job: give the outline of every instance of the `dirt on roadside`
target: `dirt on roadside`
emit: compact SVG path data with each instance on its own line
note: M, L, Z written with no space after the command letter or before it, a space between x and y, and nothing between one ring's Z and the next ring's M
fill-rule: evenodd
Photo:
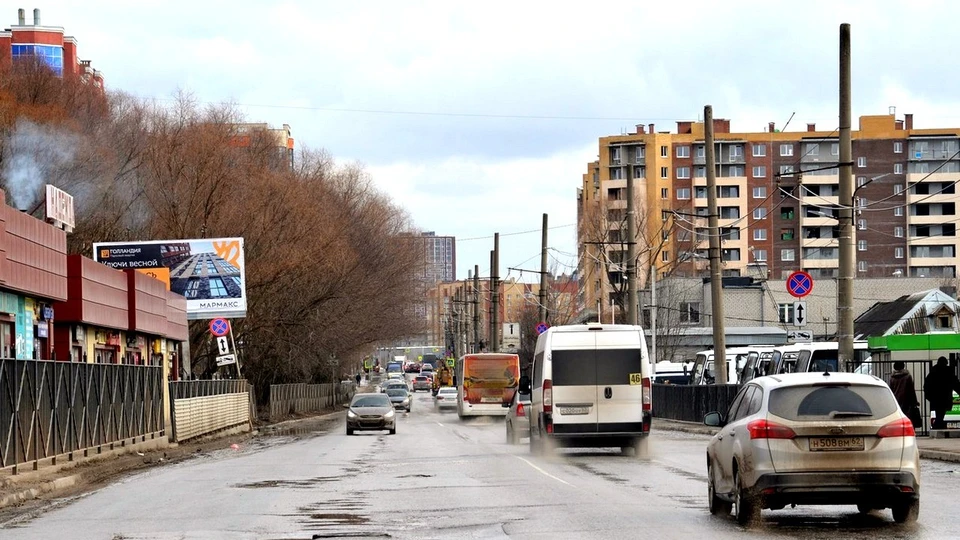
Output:
M54 500L64 500L94 491L125 476L153 467L164 466L206 456L214 452L232 450L239 452L256 451L270 446L321 434L342 421L342 414L328 411L320 415L295 418L276 424L262 425L252 432L199 440L165 448L98 457L61 467L48 467L35 471L26 471L17 476L6 475L0 478L0 501L8 495L32 489L41 489L56 479L75 476L77 481L71 486L40 494L37 498L0 509L0 526L17 517L42 511Z

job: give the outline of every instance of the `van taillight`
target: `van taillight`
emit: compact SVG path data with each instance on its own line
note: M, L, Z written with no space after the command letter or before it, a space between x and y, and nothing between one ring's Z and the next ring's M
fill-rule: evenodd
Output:
M522 403L518 403L516 412L516 416L519 417L524 417L525 415L524 407Z
M542 388L543 410L544 413L552 413L552 380L548 379L544 380Z
M878 430L877 437L881 438L892 437L899 437L914 436L916 435L914 427L911 420L908 418L901 418L885 425Z
M648 412L652 410L652 397L651 380L648 378L642 378L642 411Z

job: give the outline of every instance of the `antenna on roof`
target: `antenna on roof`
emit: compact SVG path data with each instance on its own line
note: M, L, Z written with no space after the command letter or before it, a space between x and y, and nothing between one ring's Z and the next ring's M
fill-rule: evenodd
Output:
M795 115L795 112L792 112L786 123L784 125L782 129L781 128L781 132L785 132L787 127L792 120Z

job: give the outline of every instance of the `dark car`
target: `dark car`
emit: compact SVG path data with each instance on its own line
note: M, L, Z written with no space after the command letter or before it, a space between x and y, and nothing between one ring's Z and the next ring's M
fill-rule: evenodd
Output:
M411 409L411 398L407 390L398 388L389 388L385 392L394 408L398 410L404 410L409 413Z
M346 435L353 435L354 431L371 430L388 430L391 435L396 434L396 416L393 405L388 396L381 393L363 393L355 395L348 407L346 422Z

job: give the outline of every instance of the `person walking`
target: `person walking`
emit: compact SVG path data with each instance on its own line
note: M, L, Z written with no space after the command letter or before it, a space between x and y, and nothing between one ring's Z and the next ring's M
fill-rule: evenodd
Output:
M924 390L926 398L929 402L935 416L932 429L946 429L945 415L953 406L953 391L960 393L960 381L948 365L945 357L941 356L931 369L924 381Z
M900 407L902 412L908 416L915 427L919 427L922 421L917 398L914 381L910 372L905 369L905 363L902 361L897 361L893 363L894 370L889 379L888 383Z
M358 388L360 384L362 379L362 375L358 372L355 377L357 387L358 385Z

